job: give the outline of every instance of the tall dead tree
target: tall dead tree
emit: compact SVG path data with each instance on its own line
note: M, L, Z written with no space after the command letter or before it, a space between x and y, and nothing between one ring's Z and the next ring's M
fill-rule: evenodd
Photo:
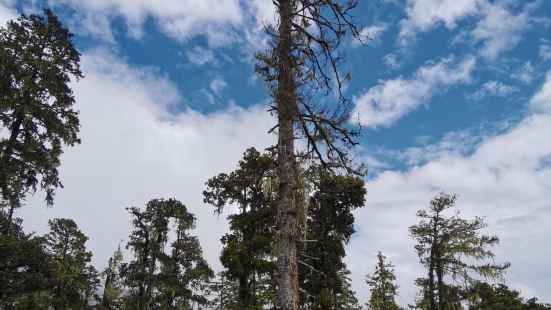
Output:
M274 100L274 104L269 111L277 115L278 123L271 131L276 131L278 135L278 163L279 197L277 221L277 235L278 295L281 309L298 309L299 298L297 251L296 247L298 240L297 208L295 196L297 181L296 153L294 146L294 139L307 139L308 149L300 155L316 159L327 169L343 169L348 173L362 174L362 167L353 167L349 150L358 143L353 139L360 133L348 125L352 109L351 102L345 99L343 92L343 82L350 78L349 74L341 74L339 67L345 55L338 50L341 41L349 34L358 39L363 39L351 12L358 5L358 0L273 0L277 13L276 25L267 25L267 32L271 39L270 45L266 51L258 55L259 62L255 70L262 75ZM319 104L322 95L327 96L336 92L337 102L331 103Z

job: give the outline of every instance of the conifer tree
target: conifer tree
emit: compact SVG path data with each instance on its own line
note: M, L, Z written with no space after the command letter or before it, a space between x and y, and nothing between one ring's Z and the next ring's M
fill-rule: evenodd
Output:
M44 247L44 238L36 236L33 234L27 234L23 231L22 220L15 218L10 222L5 214L0 213L0 229L5 232L0 235L0 309L45 309L50 306L51 302L50 296L50 289L52 284L53 270L50 258Z
M147 202L145 210L141 210L135 207L129 209L133 219L134 230L131 234L127 247L133 251L134 259L123 267L124 282L129 289L125 302L126 308L137 309L161 308L166 309L190 308L192 304L204 305L208 302L201 293L205 289L213 273L203 257L202 252L198 239L188 233L195 227L195 216L187 211L186 207L180 202L174 199L155 199ZM176 239L170 245L170 252L166 254L165 250L168 240L169 233L173 233Z
M477 261L494 258L494 254L488 248L499 244L499 237L482 235L479 231L487 226L483 218L477 217L473 220L467 220L460 218L459 211L452 215L447 215L446 211L455 205L457 196L443 193L433 198L428 209L418 210L417 215L420 220L419 224L409 227L410 234L417 242L416 249L421 263L428 271L427 277L416 281L425 293L423 299L430 310L446 310L459 302L461 294L475 281L477 276L492 279L501 279L505 271L509 267L509 263L499 264L489 263L478 265ZM447 276L453 277L448 282ZM456 280L455 284L452 280Z
M276 163L272 154L260 154L255 148L250 148L243 154L243 159L239 161L238 168L229 174L223 173L216 176L207 181L207 188L203 193L205 202L215 207L216 214L221 214L223 210L233 204L239 207L239 212L228 216L231 232L223 236L221 241L224 246L220 258L222 264L226 269L227 282L233 280L238 282L238 291L236 304L238 309L260 309L264 306L259 294L264 293L261 287L261 279L266 276L273 276L275 268L272 245L275 236L276 186L275 169Z
M121 269L123 262L123 255L119 244L119 246L112 256L109 258L108 265L101 274L104 278L103 294L101 299L98 303L98 309L103 309L107 310L116 309L121 309L122 305L122 298L124 293L122 285L121 273Z
M354 217L351 211L364 206L366 192L363 179L357 177L337 175L322 172L314 183L313 193L309 201L304 241L299 249L301 300L301 306L310 309L339 309L342 304L342 299L345 295L347 268L343 260L345 256L345 244L348 243L354 231Z
M366 278L366 282L371 288L371 296L368 304L367 305L368 309L373 310L399 310L400 308L396 303L395 299L398 294L398 287L395 283L396 277L394 274L394 267L390 262L386 263L386 257L379 251L377 255L378 260L373 275L368 275Z
M350 75L341 76L339 65L343 59L343 54L338 52L339 44L348 32L359 38L359 32L350 11L357 6L358 0L273 0L277 13L277 24L268 26L267 31L271 38L271 44L268 50L258 55L259 63L256 70L266 82L275 104L270 108L277 116L277 124L271 131L277 130L278 138L277 149L279 189L279 197L277 217L278 293L280 305L283 309L296 310L299 305L299 275L297 249L299 238L295 193L297 189L298 175L294 142L298 137L303 137L307 140L308 150L306 155L316 159L324 166L330 169L334 162L350 171L359 172L360 169L353 169L347 150L357 144L353 137L358 134L347 123L351 115L351 105L344 97L342 91L344 80L349 79ZM329 94L335 87L341 103L332 105L316 104L319 94Z
M58 174L63 144L71 146L80 142L77 136L79 129L78 112L74 110L75 99L69 86L70 78L82 78L79 65L80 55L75 48L71 40L72 35L58 20L50 10L44 10L44 16L34 15L22 16L16 21L11 21L0 29L0 129L0 205L11 222L15 208L21 207L21 202L27 193L35 191L38 186L45 191L47 205L53 204L54 190L62 186Z
M46 249L52 261L54 269L53 284L51 295L54 310L61 309L83 309L87 308L98 283L98 275L94 267L90 265L92 253L86 250L85 244L88 239L78 228L75 222L69 219L53 219L48 222L51 231L45 235L45 241Z

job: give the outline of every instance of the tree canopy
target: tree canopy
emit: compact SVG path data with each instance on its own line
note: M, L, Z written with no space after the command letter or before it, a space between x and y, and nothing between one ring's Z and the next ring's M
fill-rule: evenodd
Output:
M22 16L15 21L9 21L6 26L0 28L0 131L0 174L1 208L7 208L8 218L12 219L14 209L20 207L22 200L28 192L33 192L39 187L45 191L47 205L53 204L55 188L62 186L58 173L63 144L71 146L80 142L78 137L79 127L78 112L74 109L75 99L69 84L72 78L78 79L82 77L79 64L80 55L71 41L72 35L50 10L44 10L44 16L38 15Z

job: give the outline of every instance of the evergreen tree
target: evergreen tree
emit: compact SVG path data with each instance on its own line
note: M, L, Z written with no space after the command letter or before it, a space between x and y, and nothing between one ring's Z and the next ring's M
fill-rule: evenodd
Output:
M20 219L13 219L12 224L5 214L0 213L0 229L5 232L0 235L0 309L47 309L50 304L49 292L51 287L52 282L53 270L50 258L44 247L44 238L24 233Z
M531 309L538 310L544 310L551 309L551 305L538 303L536 298L532 298L525 302L520 296L519 292L511 289L504 284L492 285L484 282L476 281L466 294L466 298L469 310L527 310Z
M88 239L78 228L75 222L69 219L56 219L48 221L50 232L45 235L45 241L46 249L50 256L54 267L53 287L51 292L53 309L86 309L98 284L98 275L93 266L89 265L92 256L91 252L86 250L85 244Z
M123 255L119 244L119 246L112 256L109 258L108 265L101 274L104 278L103 294L100 302L98 300L98 309L103 309L107 310L116 309L121 309L122 305L122 299L124 291L123 291L121 275L121 269L123 262Z
M229 280L226 274L226 271L222 271L217 274L215 279L209 284L210 300L209 304L211 309L218 310L233 310L239 308L238 302L239 302L238 292L239 292L238 282L234 280Z
M127 247L131 249L134 255L134 259L123 267L123 272L125 283L130 290L125 302L127 308L138 309L161 308L165 309L190 308L192 304L204 305L208 302L200 293L204 290L213 273L202 256L202 252L198 239L188 233L195 227L195 218L182 203L174 199L165 200L161 199L156 199L148 202L144 211L134 207L129 209L133 219L134 230L131 234ZM169 233L174 233L175 241L171 243L169 253L165 252Z
M414 247L417 251L422 265L428 269L428 276L417 280L417 284L424 290L424 299L428 304L430 310L442 310L450 308L459 301L462 293L476 280L477 275L485 278L500 279L505 271L509 267L509 263L501 264L495 264L489 263L480 265L474 264L478 261L494 257L493 253L487 248L499 244L499 238L482 235L478 232L487 226L482 218L478 217L471 221L460 218L458 212L448 217L445 211L453 207L456 201L456 196L442 193L431 200L430 208L417 211L417 216L421 219L420 223L409 228L410 234L419 243ZM452 276L452 280L457 280L458 284L447 282L446 275Z
M366 282L371 288L371 296L368 304L367 305L368 309L375 310L399 310L400 308L396 303L395 299L398 294L398 286L394 283L396 279L394 272L394 266L390 263L386 263L386 257L379 251L377 257L378 261L373 274L366 277Z
M3 133L0 137L0 188L1 196L0 207L6 210L8 221L12 220L14 209L21 206L21 201L28 192L34 192L38 186L45 191L47 205L53 204L54 190L62 185L58 176L58 169L62 152L62 144L73 145L80 142L77 136L79 129L78 113L73 107L75 100L69 85L71 77L82 78L79 66L79 55L71 40L72 34L62 26L54 14L49 10L44 10L44 16L34 15L22 16L16 21L11 21L0 30L0 129Z
M243 159L239 161L238 168L229 174L223 173L211 178L206 184L208 189L203 192L205 202L214 206L216 214L221 214L222 210L231 205L239 206L239 212L228 216L231 232L223 236L221 241L224 246L220 258L222 264L226 269L227 280L233 280L238 282L237 304L239 309L262 309L263 303L260 294L264 294L266 287L260 288L260 279L268 275L273 276L275 269L272 245L275 233L275 208L276 204L275 181L275 160L271 154L261 155L255 148L250 148L243 154Z
M322 172L314 185L314 191L309 202L304 240L303 245L299 247L300 263L300 286L302 290L301 305L309 309L339 309L342 302L338 297L343 296L346 283L344 275L348 273L343 259L345 255L345 247L354 231L354 217L351 211L364 206L366 192L363 179L357 177L336 175Z
M278 139L277 147L279 190L279 195L276 239L277 243L278 293L280 305L283 309L296 310L299 306L299 272L297 250L297 244L299 237L298 213L295 195L297 189L298 175L294 142L301 134L306 138L308 147L307 155L316 159L329 169L330 163L336 163L350 171L359 169L352 169L347 150L357 144L353 137L358 134L347 125L352 110L350 102L344 99L342 92L343 82L349 75L342 77L338 68L343 59L342 54L337 51L341 41L348 31L358 38L359 34L350 11L357 6L357 0L274 0L277 16L277 25L268 26L267 31L271 38L271 47L266 51L258 55L259 63L256 70L266 82L271 95L276 102L270 111L277 113L277 124L273 130L277 129ZM317 105L316 94L320 91L324 94L328 94L336 84L341 99L340 104L328 105Z

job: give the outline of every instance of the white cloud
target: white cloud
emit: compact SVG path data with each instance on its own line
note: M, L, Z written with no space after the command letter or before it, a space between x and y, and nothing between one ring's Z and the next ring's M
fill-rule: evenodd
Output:
M526 9L516 15L510 11L508 7L504 4L497 3L495 4L487 3L482 6L482 11L484 15L482 19L478 21L474 29L472 30L471 35L477 42L482 42L482 48L479 54L488 59L495 59L500 52L511 49L516 46L518 42L522 39L523 32L529 28L529 24L531 9Z
M542 59L546 61L551 60L551 48L549 40L543 39L542 38L539 48L539 55Z
M423 276L425 272L418 263L418 259L413 247L414 243L408 236L407 228L416 223L415 210L426 207L431 197L441 191L461 194L457 207L467 219L477 215L486 216L489 227L485 232L501 237L501 244L494 249L497 262L510 261L512 266L506 275L506 281L514 289L519 289L525 297L537 297L542 301L551 302L550 289L551 267L545 259L551 256L551 248L543 245L551 243L551 160L551 144L548 139L551 134L551 73L545 83L527 104L533 109L521 122L498 135L477 137L474 142L476 146L472 152L458 152L454 147L428 146L424 150L428 152L439 150L436 155L413 164L403 171L388 171L381 173L367 183L368 193L366 207L356 212L356 224L359 233L353 238L347 249L347 263L352 271L354 288L364 301L369 297L369 289L363 282L365 274L372 271L377 251L382 250L396 266L400 297L400 303L404 306L412 302L417 289L413 283L415 277ZM458 137L456 144L463 144L465 139Z
M517 90L514 86L504 84L498 81L491 80L484 83L481 88L474 93L470 97L475 100L480 100L486 97L505 97Z
M382 36L387 29L389 25L382 23L378 24L372 26L363 28L360 33L361 36L369 39L368 44L376 44L380 43L381 36ZM362 44L361 43L358 39L354 39L352 42L353 47L354 46L358 46Z
M49 209L44 206L42 193L35 195L19 213L27 229L44 232L47 220L56 217L73 218L90 239L86 245L94 252L94 264L100 268L104 267L108 258L122 238L126 239L130 231L130 222L125 207L142 206L150 199L161 197L167 198L174 197L182 201L198 218L197 233L206 256L212 266L219 268L220 238L228 229L224 216L214 217L212 208L203 204L201 194L207 179L219 173L233 170L245 149L251 145L262 149L274 143L276 137L266 134L273 120L266 111L266 106L260 105L245 109L232 104L224 111L204 115L192 110L179 110L180 95L172 83L161 76L153 69L139 69L130 67L122 61L106 52L94 51L84 54L82 62L85 78L73 86L82 124L81 132L82 144L66 150L62 158L60 176L66 188L57 190L55 206Z
M18 16L18 14L10 8L9 3L6 3L9 5L5 5L2 3L0 3L0 26L5 26L8 21L16 19Z
M548 72L547 76L546 81L542 88L532 99L529 106L531 110L537 113L542 113L551 114L551 72Z
M407 18L401 21L401 29L399 34L400 38L407 40L413 37L419 32L424 32L430 30L438 24L444 24L448 29L452 29L457 26L457 22L469 16L477 13L478 7L480 1L476 0L408 0L406 7Z
M461 83L467 83L471 81L471 74L475 66L475 59L472 57L468 57L457 63L453 57L448 57L437 63L429 62L415 72L412 78L406 79L399 77L395 79L379 81L378 85L371 88L362 95L354 99L356 106L356 111L359 115L360 121L364 126L374 128L381 126L389 126L405 115L416 109L423 104L427 104L430 99L435 93L448 86Z
M487 59L493 60L502 52L514 48L522 38L522 34L530 27L531 15L538 3L536 2L526 5L520 13L516 14L512 10L510 1L468 0L408 0L406 7L407 18L403 19L400 24L399 42L402 46L406 46L420 33L427 32L442 24L449 29L455 29L460 22L471 19L476 21L475 26L467 25L468 29L463 38L475 43L481 43L480 55Z
M209 86L210 86L210 88L216 95L220 96L223 90L227 88L228 86L228 85L224 80L219 78L216 78L212 80Z
M535 69L531 62L527 61L521 68L512 75L512 79L513 78L525 84L530 84L533 80L535 76Z
M391 53L384 56L383 59L387 66L388 66L392 69L396 69L400 67L401 64L400 63L398 60L396 55Z
M185 51L185 54L190 63L201 66L207 64L216 64L217 62L213 51L199 46L196 46L192 48Z
M69 0L49 0L50 5L74 8L76 13L74 21L81 27L81 31L94 35L112 39L111 21L119 17L124 21L129 35L139 38L143 35L143 24L148 18L152 18L159 27L159 29L167 35L177 40L184 41L196 35L205 35L209 40L209 44L216 46L226 44L233 41L233 32L236 26L240 25L243 20L243 12L238 0L211 0L195 1L183 0L99 0L91 1Z

